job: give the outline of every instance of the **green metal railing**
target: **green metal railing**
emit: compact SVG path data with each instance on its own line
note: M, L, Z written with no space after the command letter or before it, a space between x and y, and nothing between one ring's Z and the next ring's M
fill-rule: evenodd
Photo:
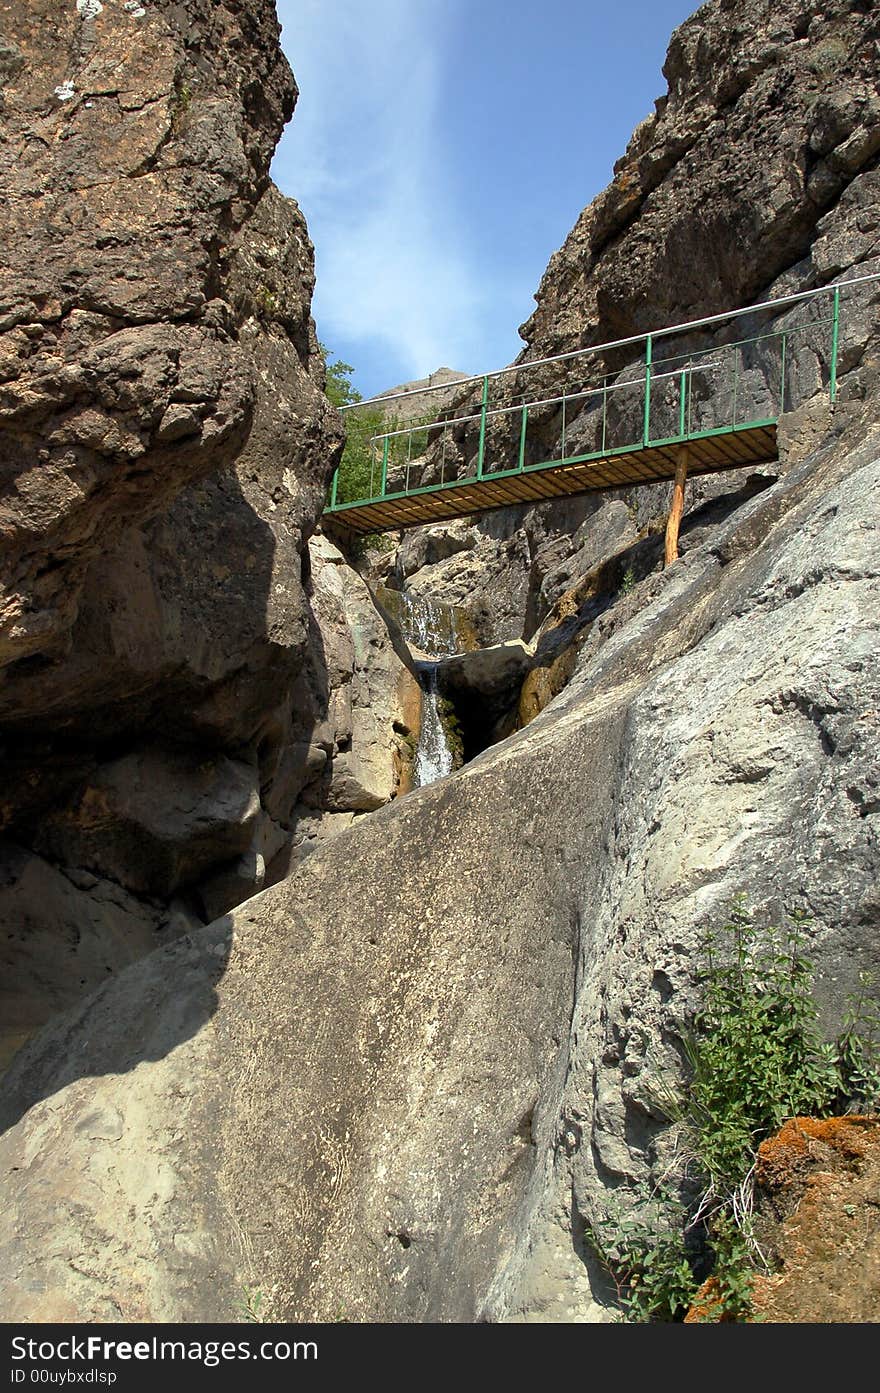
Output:
M359 455L349 447L333 482L328 512L334 513L376 502L454 489L481 480L536 472L566 464L579 464L771 425L802 396L815 390L815 382L792 384L801 343L810 346L812 362L821 364L832 404L837 396L842 292L880 279L876 274L543 360L521 364L455 384L455 390L480 387L480 406L457 414L427 412L401 425L393 421L394 403L450 390L449 386L419 389L343 408L350 413L377 413L377 428L358 443ZM737 340L693 348L692 341L710 329L729 333L730 324L744 317L777 319L782 313L784 322ZM528 380L559 367L567 380L550 393L529 393ZM586 370L597 357L628 356L636 350L639 357L621 368L590 376ZM690 341L676 352L670 352L676 338ZM556 442L549 456L541 441Z

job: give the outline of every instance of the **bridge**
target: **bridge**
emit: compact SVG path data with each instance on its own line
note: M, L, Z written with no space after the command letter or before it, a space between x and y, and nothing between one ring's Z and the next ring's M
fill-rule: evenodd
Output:
M532 503L590 492L675 481L666 559L677 555L677 530L687 477L764 464L777 458L777 426L780 416L823 387L835 403L844 300L854 289L880 277L866 276L541 360L535 360L456 383L451 407L449 385L399 393L348 406L349 443L333 482L325 517L357 535L445 521L515 504ZM431 395L444 391L445 409L431 411Z

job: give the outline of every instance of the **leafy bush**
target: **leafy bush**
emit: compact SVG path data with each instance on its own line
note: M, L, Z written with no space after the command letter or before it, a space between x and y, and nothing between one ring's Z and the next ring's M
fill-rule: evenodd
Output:
M693 1139L696 1163L708 1187L721 1196L730 1194L744 1179L752 1165L759 1140L777 1130L790 1116L828 1113L842 1087L835 1046L824 1042L818 1027L818 1013L812 993L813 965L804 950L807 917L794 911L789 924L759 929L740 901L721 932L705 936L704 1003L684 1044L691 1069L685 1121Z
M337 503L353 502L363 498L370 498L381 492L382 451L371 444L372 438L387 428L383 412L373 409L346 412L346 442L339 468L336 496Z
M593 1222L587 1237L614 1284L618 1301L627 1319L634 1323L671 1322L681 1320L691 1303L697 1287L686 1245L686 1209L668 1189L652 1195L643 1195L640 1202L628 1213L612 1201L611 1208Z
M833 1043L821 1036L813 990L814 966L805 951L809 920L802 912L790 912L784 925L759 928L740 899L720 931L707 933L702 942L702 1002L684 1042L690 1073L683 1100L666 1107L670 1120L678 1123L687 1144L678 1182L697 1181L700 1191L686 1210L669 1193L637 1195L633 1213L624 1219L619 1211L594 1223L590 1239L616 1285L621 1306L632 1321L679 1320L696 1290L695 1267L708 1256L712 1259L713 1306L728 1322L750 1319L750 1292L758 1251L750 1232L750 1183L758 1145L794 1115L828 1116L855 1107L880 1108L880 1010L870 995L871 979L862 974L859 994L851 1000L842 1032Z

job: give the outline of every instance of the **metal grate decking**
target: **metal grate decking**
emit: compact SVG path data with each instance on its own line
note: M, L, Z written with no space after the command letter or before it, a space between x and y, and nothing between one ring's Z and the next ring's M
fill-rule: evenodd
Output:
M599 459L552 462L483 477L462 479L437 488L428 487L371 501L337 505L332 511L333 519L358 534L396 530L449 520L520 503L532 503L595 491L674 480L680 443L636 448ZM776 423L768 423L688 440L688 474L695 475L772 462L777 458Z

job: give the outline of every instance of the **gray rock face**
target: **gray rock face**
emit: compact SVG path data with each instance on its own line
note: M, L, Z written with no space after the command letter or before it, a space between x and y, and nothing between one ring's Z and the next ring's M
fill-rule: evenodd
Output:
M465 379L467 375L446 367L440 367L426 377L414 380L389 388L370 399L364 404L371 407L377 405L382 406L385 398L392 397L399 398L402 393L420 393L427 389L431 389L427 397L421 395L389 401L385 409L389 417L402 423L416 420L424 414L426 403L430 402L432 411L441 411L456 396L456 384Z
M61 872L43 859L13 845L4 844L0 898L0 1068L4 1068L19 1046L48 1020L66 1010L104 984L108 976L202 923L179 901L166 908L129 894L115 883L83 870Z
M328 761L321 787L320 804L332 813L372 811L390 800L400 787L401 737L413 733L413 723L407 713L417 685L405 645L395 644L366 584L344 561L343 554L323 537L311 543L315 611L321 630L325 662L330 679L330 694L326 709Z
M377 607L366 584L325 536L312 537L308 547L310 620L308 656L288 690L286 705L275 724L266 723L262 761L262 799L273 826L284 829L283 844L264 854L271 879L284 872L291 856L299 856L330 835L349 826L354 817L381 806L408 786L407 775L419 718L419 692L408 652L393 623ZM225 909L240 901L241 896L225 903Z
M243 1285L261 1285L279 1318L440 1319L602 1319L601 1292L581 1255L583 1226L608 1187L663 1169L664 1128L651 1103L658 1080L679 1078L678 1032L694 991L689 960L696 936L742 891L767 915L796 900L810 909L824 1008L834 1021L858 969L877 967L877 662L880 437L875 412L850 408L834 423L837 437L746 504L676 566L647 582L640 611L591 634L574 680L529 728L446 780L380 811L314 852L290 878L211 927L121 973L81 1010L25 1047L8 1080L6 1120L20 1119L1 1139L4 1307L14 1318L107 1316L112 1291L116 1318L213 1319L229 1314ZM68 1256L89 1254L72 1285Z

